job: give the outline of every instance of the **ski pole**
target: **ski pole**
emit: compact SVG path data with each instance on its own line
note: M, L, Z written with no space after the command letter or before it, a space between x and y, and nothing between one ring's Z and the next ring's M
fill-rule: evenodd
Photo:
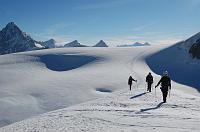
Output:
M172 90L169 90L169 99L170 97L170 91Z
M136 79L136 84L138 90L138 84Z

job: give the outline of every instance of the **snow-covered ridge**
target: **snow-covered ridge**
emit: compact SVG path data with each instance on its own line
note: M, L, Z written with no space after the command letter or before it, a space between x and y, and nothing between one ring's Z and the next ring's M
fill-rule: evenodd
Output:
M200 37L191 47L189 50L189 52L192 56L194 58L200 59Z
M163 75L162 74L164 70L168 70L169 74L173 80L181 84L182 84L195 88L199 91L200 91L200 85L199 81L200 75L198 71L200 71L200 61L192 58L193 57L189 54L188 47L187 43L181 42L160 51L146 58L147 63L151 69L151 70L157 74ZM189 41L188 39L187 42Z
M193 44L197 42L198 39L199 41L200 37L200 32L196 34L185 40L186 41L179 42L180 47L187 50L187 51L191 48Z
M196 34L189 38L184 41L182 41L176 44L180 46L178 47L186 53L186 54L190 55L191 58L195 58L199 59L200 57L200 32Z

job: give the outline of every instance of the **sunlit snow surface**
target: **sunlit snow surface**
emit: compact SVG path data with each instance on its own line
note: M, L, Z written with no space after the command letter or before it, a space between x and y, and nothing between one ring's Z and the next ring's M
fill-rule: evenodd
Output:
M0 95L0 124L5 127L0 128L0 131L6 132L7 131L170 131L200 131L200 103L199 92L194 88L179 84L173 81L171 94L166 104L162 104L161 94L159 88L151 93L146 93L145 77L151 69L157 73L150 64L146 64L147 58L152 57L152 53L158 53L167 46L149 46L147 47L115 48L71 48L49 49L41 51L34 51L0 56L0 82L1 86ZM127 84L127 80L130 75L139 81L133 84L133 90L129 91ZM160 76L152 72L155 81L154 86L160 78ZM156 61L159 66L161 61ZM7 125L14 122L15 124ZM177 67L181 67L179 64ZM15 122L22 120L21 122ZM157 70L162 71L162 69Z

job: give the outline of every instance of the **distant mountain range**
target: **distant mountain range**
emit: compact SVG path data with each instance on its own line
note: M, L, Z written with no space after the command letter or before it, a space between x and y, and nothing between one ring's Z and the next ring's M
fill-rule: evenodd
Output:
M178 44L180 45L179 48L183 49L193 57L191 58L195 58L200 59L200 32L196 34L189 38L184 41L179 42Z
M5 28L3 28L0 32L0 55L12 53L21 52L27 51L44 49L49 48L71 47L90 47L85 45L84 45L79 42L76 40L73 41L64 45L65 46L56 46L56 41L53 39L51 39L47 41L41 42L42 41L37 41L32 38L20 29L14 22L11 22L7 24ZM184 41L179 42L180 44L180 48L184 49L194 58L200 59L200 33L195 34L195 35ZM144 43L137 42L133 44L118 45L117 47L123 47L142 46L150 46L150 44L148 42ZM101 39L98 43L91 47L108 47L108 45L102 40Z
M5 28L3 28L0 32L0 55L5 54L20 52L35 50L51 48L55 48L70 47L90 47L80 43L76 40L73 41L64 45L65 46L58 46L56 45L56 41L53 39L48 40L43 42L44 41L37 41L32 38L20 29L14 22L11 22L7 24ZM108 47L108 45L102 40L92 47Z
M143 43L135 42L137 43L131 44L119 45L116 47L127 47L140 46L149 46L151 45L147 42Z
M74 41L73 41L64 45L64 47L90 47L85 45L84 45L79 42L76 40ZM91 47L108 47L108 45L102 40L101 39L98 43Z

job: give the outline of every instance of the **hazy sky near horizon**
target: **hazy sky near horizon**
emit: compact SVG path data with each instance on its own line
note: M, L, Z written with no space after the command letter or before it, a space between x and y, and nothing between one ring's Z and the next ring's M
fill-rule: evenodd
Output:
M31 35L35 39L44 41L53 38L60 42L68 42L76 39L84 44L91 45L95 44L101 39L105 40L109 45L130 44L137 41L142 42L149 42L153 44L161 44L174 43L189 37L200 31L200 0L0 0L0 30L9 22L13 21L24 31Z

